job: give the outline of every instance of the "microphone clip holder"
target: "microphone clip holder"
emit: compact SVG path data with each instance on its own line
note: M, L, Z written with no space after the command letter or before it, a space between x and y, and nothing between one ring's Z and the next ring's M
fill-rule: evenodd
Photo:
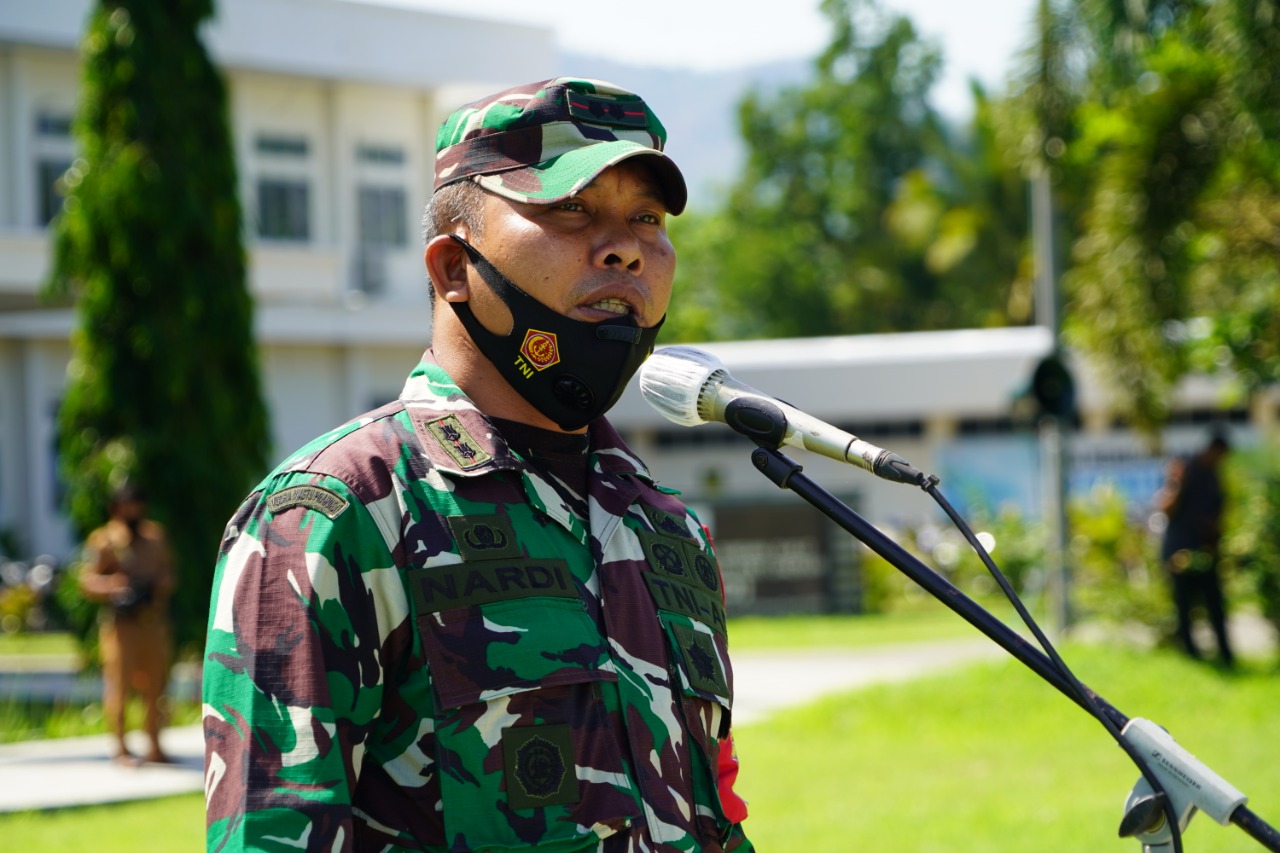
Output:
M761 398L741 397L730 401L725 408L724 420L726 424L735 431L753 441L759 446L774 450L780 448L784 442L787 432L788 421L782 409L769 401Z
M766 400L751 398L739 398L730 402L725 409L725 423L737 432L757 443L757 448L751 455L752 464L772 482L780 488L787 489L791 476L802 471L804 467L777 451L784 442L787 425L785 413L777 406Z
M1121 734L1146 760L1168 798L1178 819L1180 832L1184 831L1196 811L1201 811L1223 826L1229 825L1236 810L1247 802L1247 797L1178 744L1168 732L1153 722L1140 718L1130 718ZM1144 853L1161 853L1172 849L1173 833L1165 816L1161 801L1146 778L1141 776L1128 796L1119 832L1121 837L1132 837L1142 844Z

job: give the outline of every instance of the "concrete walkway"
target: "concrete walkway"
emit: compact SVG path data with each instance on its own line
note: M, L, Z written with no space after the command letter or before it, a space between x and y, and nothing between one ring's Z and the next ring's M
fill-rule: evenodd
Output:
M111 761L113 739L108 735L43 740L0 745L0 812L39 810L153 798L203 790L203 738L201 726L194 725L166 730L162 733L162 745L174 763L126 767ZM147 748L145 735L140 732L129 732L128 743L134 754L144 754Z
M805 705L823 696L842 692L873 684L906 680L979 659L993 659L1008 654L988 639L976 638L941 642L918 643L848 650L802 650L745 652L732 654L735 685L734 726L748 725L786 708Z

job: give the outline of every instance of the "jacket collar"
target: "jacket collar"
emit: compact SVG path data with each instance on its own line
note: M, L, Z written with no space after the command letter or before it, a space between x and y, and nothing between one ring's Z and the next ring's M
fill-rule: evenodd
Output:
M427 458L435 469L454 476L471 477L502 470L518 470L526 468L521 460L512 454L500 432L480 411L436 360L431 350L427 350L407 379L400 396ZM652 485L652 478L646 466L634 455L608 420L603 417L592 423L589 432L591 465L599 473L638 477Z

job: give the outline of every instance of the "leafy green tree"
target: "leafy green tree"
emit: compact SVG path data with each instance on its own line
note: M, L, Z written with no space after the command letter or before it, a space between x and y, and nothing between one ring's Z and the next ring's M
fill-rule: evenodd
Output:
M810 81L772 93L750 93L739 108L740 131L749 153L741 176L728 192L722 211L676 223L681 249L680 308L667 334L678 339L754 338L877 332L1005 324L1022 248L1024 191L1006 197L1017 169L1001 168L988 121L963 140L950 133L926 100L941 68L937 49L920 38L907 17L883 15L872 0L824 0L822 9L832 24L831 42L816 60Z
M940 68L937 52L920 43L909 20L894 18L880 39L865 33L854 15L867 12L870 5L842 0L824 0L823 10L833 25L832 41L816 61L814 79L809 85L785 90L773 98L751 94L740 107L740 126L750 148L743 176L730 194L727 213L732 223L733 244L718 252L723 295L733 314L745 316L749 327L732 330L746 337L781 337L878 330L890 325L885 302L904 306L924 273L917 253L913 269L902 270L902 249L888 234L884 217L899 180L925 163L924 136L937 132L936 118L924 99Z
M1217 3L1177 0L1119 3L1108 0L1081 0L1060 6L1046 1L1041 7L1040 66L1024 77L1022 125L1039 128L1016 147L1025 163L1036 157L1053 163L1063 216L1076 233L1064 282L1067 299L1066 332L1069 340L1089 353L1112 385L1115 401L1137 426L1153 434L1167 418L1173 387L1188 373L1230 368L1242 379L1241 394L1280 378L1280 271L1276 252L1280 221L1280 94L1280 30L1275 0L1227 0Z
M127 479L147 492L152 515L167 527L176 555L180 583L175 602L178 641L189 648L204 636L213 561L223 525L264 465L268 441L266 413L262 403L241 234L242 222L224 84L196 35L201 22L213 14L212 0L102 0L91 14L83 46L84 78L75 131L82 155L65 176L66 201L55 228L53 269L47 291L75 300L79 319L59 422L59 448L69 514L79 535L104 521L108 492Z
M950 311L936 326L968 326L991 327L1032 322L1033 275L1028 232L1028 190L1024 174L1002 145L998 128L1007 107L974 84L973 89L975 111L966 135L951 132L944 149L933 154L935 165L913 177L939 173L944 177L933 182L939 216L920 236L926 268L936 279L935 301L948 305ZM907 193L902 187L888 214L893 218ZM905 237L905 229L897 228L899 239Z

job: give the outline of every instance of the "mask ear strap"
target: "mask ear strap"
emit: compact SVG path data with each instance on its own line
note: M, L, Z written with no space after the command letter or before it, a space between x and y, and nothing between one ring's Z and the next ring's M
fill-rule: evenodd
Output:
M460 235L455 233L451 233L446 236L448 236L464 247L472 261L480 260L483 256L464 238Z
M447 235L464 247L472 263L476 268L487 285L505 299L510 297L514 294L529 300L533 298L493 266L491 262L464 238L457 234L452 233Z

